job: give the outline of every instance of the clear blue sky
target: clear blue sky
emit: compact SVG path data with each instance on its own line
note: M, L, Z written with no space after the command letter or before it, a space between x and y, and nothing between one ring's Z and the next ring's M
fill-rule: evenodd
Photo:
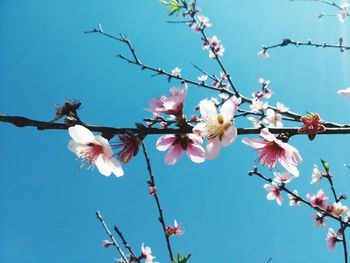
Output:
M126 48L118 43L97 35L86 35L82 32L102 23L107 32L127 34L133 42L143 62L170 70L178 65L184 75L195 79L199 74L190 64L194 63L213 73L219 73L218 67L201 48L200 37L184 26L167 24L166 9L156 1L85 0L81 1L23 1L0 0L0 113L25 116L43 120L52 120L55 105L69 98L79 99L83 104L80 116L87 123L120 127L131 126L150 114L143 110L147 105L148 99L167 92L172 84L161 77L149 78L150 74L127 64L114 56L120 53L128 54ZM66 148L70 137L66 131L37 131L31 128L20 128L1 123L0 172L0 261L4 263L113 262L113 257L118 257L113 249L103 249L100 242L107 237L93 213L100 209L109 225L117 224L137 252L142 242L152 247L154 254L161 263L169 262L153 199L147 195L145 162L141 154L125 167L125 176L106 178L98 173L78 169L79 163ZM193 254L192 262L265 262L272 256L272 262L342 262L341 246L330 252L326 248L326 230L315 228L310 217L312 211L306 207L290 208L286 202L281 208L274 202L267 202L262 180L246 176L256 156L239 138L235 144L223 150L218 159L197 165L189 162L186 158L172 168L163 163L163 153L155 150L156 135L146 139L167 222L171 223L175 217L185 230L185 236L172 239L174 250ZM269 61L256 56L262 44L274 44L287 37L294 39L336 43L341 33L350 44L349 20L341 25L336 18L325 18L319 23L314 14L319 11L332 12L329 7L313 3L291 3L286 0L273 0L209 1L197 2L214 25L207 33L221 38L226 49L223 59L240 91L247 95L259 87L258 78L263 77L272 81L271 88L274 92L271 103L282 102L296 112L317 111L322 118L345 123L350 123L349 100L336 94L336 90L350 86L350 53L341 53L337 50L302 48L291 47L273 50ZM304 195L308 192L315 192L319 189L309 183L313 165L323 158L330 163L338 190L350 196L350 173L342 166L349 161L348 148L349 136L319 136L312 143L305 137L292 138L290 143L299 149L304 161L299 167L301 175L291 186ZM200 99L217 95L211 91L190 87L185 111L190 115ZM248 124L240 119L236 125L242 127Z

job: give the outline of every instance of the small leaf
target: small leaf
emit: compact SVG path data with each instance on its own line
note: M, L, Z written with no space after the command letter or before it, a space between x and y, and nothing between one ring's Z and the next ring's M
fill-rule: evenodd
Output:
M331 172L330 171L329 168L329 164L325 161L321 159L322 164L327 173Z

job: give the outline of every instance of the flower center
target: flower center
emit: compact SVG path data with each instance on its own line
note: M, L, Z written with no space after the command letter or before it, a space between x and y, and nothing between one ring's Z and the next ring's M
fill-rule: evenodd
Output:
M224 120L223 116L220 114L218 114L216 120L214 119L208 122L206 126L208 131L208 139L214 138L218 135L221 141L222 137L227 129L233 124L229 122L225 123Z
M85 163L93 164L99 155L103 153L103 146L98 144L91 143L87 145L90 147L87 150L83 151L83 150L79 152L79 157L83 158Z

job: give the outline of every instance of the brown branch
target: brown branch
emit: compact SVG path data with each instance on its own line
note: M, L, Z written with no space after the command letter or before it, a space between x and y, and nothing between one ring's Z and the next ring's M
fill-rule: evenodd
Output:
M161 223L164 235L166 240L167 246L167 247L171 261L172 263L174 260L173 254L172 250L169 236L166 233L166 226L163 214L163 210L162 210L157 192L151 195L153 195L156 202L159 214L159 222ZM142 147L144 156L147 164L147 168L149 173L149 180L152 186L152 187L156 187L154 176L152 172L150 160L145 146L143 142L142 145Z
M118 134L123 134L130 131L136 134L154 135L157 134L179 134L192 133L193 127L189 124L180 128L156 128L139 125L135 128L117 128L105 126L101 126L91 125L83 125L90 130L95 132L99 132L106 137L110 139L111 138ZM70 126L65 124L34 120L20 116L14 116L4 115L0 114L0 122L10 123L18 127L35 127L39 130L67 130ZM318 133L318 135L341 134L350 134L350 125L343 125L337 128L326 128L325 132ZM282 128L269 128L269 131L274 134L288 133L290 136L301 135L305 134L298 134L299 127L286 127ZM261 128L237 128L238 135L247 135L260 134Z
M97 217L101 223L107 234L110 238L111 239L113 244L116 248L118 252L125 261L125 262L129 262L128 261L125 255L119 245L115 239L113 235L108 228L99 210L98 212L97 210L96 215Z

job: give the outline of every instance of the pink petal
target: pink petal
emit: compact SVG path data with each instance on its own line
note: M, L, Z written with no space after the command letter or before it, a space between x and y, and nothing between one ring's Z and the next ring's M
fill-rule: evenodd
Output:
M220 140L218 136L215 137L210 139L208 139L206 147L206 158L210 160L211 160L215 159L218 155L220 151L221 147L221 145Z
M156 145L157 150L162 151L166 151L172 144L175 140L176 139L175 135L163 135L157 140Z
M69 133L73 140L80 144L88 144L94 142L94 138L95 138L92 132L83 126L79 125L74 125L76 126L71 127L68 129Z
M186 153L189 159L194 162L197 163L201 163L205 161L205 150L199 145L193 144L189 144L187 148Z
M204 137L207 135L206 124L202 122L201 122L197 124L196 125L193 129L193 132L199 136Z
M174 146L170 148L170 149L167 153L164 158L165 163L167 163L169 165L173 165L181 158L183 151L183 150L179 144L178 144Z
M271 133L269 132L268 128L263 128L261 131L260 136L266 140L269 141L274 141L276 140L275 136Z
M221 144L226 147L227 146L233 143L237 137L237 130L232 124L225 132L222 138L221 139Z
M337 93L341 95L346 97L350 97L350 87L342 90L338 90Z
M243 137L242 142L245 144L252 147L252 148L259 149L265 147L267 143L266 142L265 140L259 138L253 139L244 138Z
M286 170L292 174L297 177L299 176L299 172L297 168L294 164L290 163L284 158L280 158L280 160L279 160L281 164Z
M201 145L203 143L203 139L199 136L195 134L187 134L190 139L197 144Z

